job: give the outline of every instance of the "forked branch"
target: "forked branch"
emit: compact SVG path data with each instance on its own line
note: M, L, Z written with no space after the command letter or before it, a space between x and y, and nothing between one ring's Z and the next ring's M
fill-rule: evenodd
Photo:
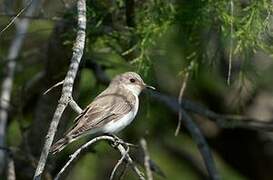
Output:
M83 150L95 143L99 141L104 140L111 142L112 144L116 144L118 145L114 146L120 153L122 157L122 159L121 161L123 161L123 156L127 161L130 165L131 165L132 169L141 180L145 180L145 179L142 172L136 166L131 158L128 153L128 150L125 149L123 143L120 143L119 139L116 138L112 136L106 135L101 135L103 136L99 136L92 139L83 145L78 149L71 155L70 154L70 158L67 162L55 177L55 180L58 180L62 174L63 174L66 169L72 162L72 161L76 159L81 152ZM119 164L121 162L119 161L118 161ZM116 166L117 168L117 165Z

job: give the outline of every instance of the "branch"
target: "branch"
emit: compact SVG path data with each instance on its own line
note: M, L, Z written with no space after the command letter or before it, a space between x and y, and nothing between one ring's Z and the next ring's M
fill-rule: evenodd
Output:
M63 84L64 82L65 81L61 81L55 84L44 92L43 95L45 95L53 89Z
M22 18L34 20L38 20L53 21L65 21L60 17L55 16L51 17L38 15L38 16L22 15L20 15L20 18ZM0 13L0 16L3 17L10 17L14 18L17 17L18 19L18 14L6 13Z
M150 165L150 158L149 154L146 140L143 137L140 141L140 143L144 153L144 164L146 171L147 179L149 180L153 180L152 171Z
M40 180L41 178L42 173L44 170L46 162L50 149L51 146L61 117L70 100L71 100L74 81L78 70L79 64L81 60L83 53L85 43L85 39L86 33L85 34L86 26L86 1L84 0L78 0L77 2L78 18L78 28L76 40L74 44L73 50L73 54L71 59L71 63L68 71L64 80L64 82L62 90L62 94L60 98L51 123L47 134L45 142L39 161L33 180Z
M15 166L13 157L12 156L11 154L8 158L8 162L7 173L7 180L16 180Z
M204 137L198 127L194 122L192 119L184 109L180 108L181 113L183 117L181 120L189 131L193 139L197 144L200 152L201 153L203 158L206 165L207 170L211 179L216 180L220 179L220 177L216 168L215 163L212 156L211 152L207 143Z
M25 36L26 35L21 35L26 33L28 28L29 23L29 19L22 19L16 22L16 31L13 39L10 46L7 57L5 71L6 69L6 75L3 79L1 86L0 105L0 146L4 146L5 144L5 138L6 128L8 116L8 112L10 104L11 95L16 64L16 59L17 59L21 49ZM26 6L30 8L28 8L26 13L27 15L31 15L36 11L39 6L40 2L40 0L31 0L32 4L29 4ZM5 164L5 152L1 151L0 154L0 174L2 174ZM8 25L6 28L1 31L0 35L4 30L8 28Z
M185 90L186 88L187 83L189 75L189 72L186 72L184 79L183 79L179 95L178 100L179 105L181 106L182 102L182 98ZM181 123L182 115L180 111L179 110L178 117L178 122L177 127L175 132L175 136L177 136L179 132L181 127Z
M83 111L82 110L79 105L75 102L73 98L72 97L69 103L69 104L74 111L79 114Z
M59 172L56 176L54 180L58 180L63 173L73 160L75 160L81 152L81 151L85 149L89 146L101 140L105 140L110 142L114 144L118 143L116 147L119 151L123 158L123 156L124 156L131 166L134 172L138 175L139 179L144 180L145 180L141 172L136 166L133 161L130 157L127 151L120 143L120 142L115 141L117 140L115 137L107 135L103 135L94 138L83 145L71 155L70 154L70 158L67 162Z
M273 125L272 120L268 120L268 123L263 120L245 116L235 115L218 114L211 110L199 104L189 100L185 99L181 102L181 108L185 109L197 114L208 118L212 121L216 123L219 127L224 128L239 128L250 129L260 131L273 131ZM179 104L175 98L168 96L158 92L152 92L151 94L154 99L158 101L163 102L171 109L176 112L180 111L179 110Z
M8 24L0 31L0 36L1 36L3 32L9 28L16 20L22 13L23 15L23 12L27 9L31 7L32 3L32 1L35 1L33 0L30 0L26 6L18 12L16 16L12 18Z
M111 173L110 180L113 180L114 178L115 172L116 172L118 168L122 163L126 157L126 156L129 152L129 147L128 145L126 152L126 154L125 152L116 164Z

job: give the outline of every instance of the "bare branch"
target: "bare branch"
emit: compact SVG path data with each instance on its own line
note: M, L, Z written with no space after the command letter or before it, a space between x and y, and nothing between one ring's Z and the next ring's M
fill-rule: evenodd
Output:
M182 100L183 95L186 88L187 83L189 74L189 72L186 72L185 76L182 82L182 84L179 95L178 100L179 105L181 106ZM178 118L178 122L177 127L175 132L175 136L177 136L180 130L181 126L182 113L179 111L178 116L179 120Z
M7 180L16 180L15 167L14 160L11 154L8 158L8 162L7 173Z
M83 111L82 110L79 106L75 101L72 97L69 103L69 104L74 111L79 114Z
M111 173L110 180L113 180L114 178L115 173L117 170L117 169L122 163L126 157L126 156L129 152L129 146L128 146L125 154L122 155L122 156L116 164Z
M227 84L230 85L231 76L232 66L233 50L233 37L234 31L233 24L234 18L233 20L234 16L234 5L233 0L230 0L230 13L231 17L230 24L230 42L229 57L228 75L227 80Z
M144 153L144 164L146 171L147 179L149 180L153 180L152 172L150 166L150 158L149 154L146 140L143 137L140 141L140 143Z
M85 34L86 26L86 1L84 0L78 0L77 2L78 18L78 28L76 40L74 44L73 50L73 54L71 59L71 63L68 71L64 80L62 91L62 94L60 98L51 123L48 132L38 165L33 179L37 180L41 179L42 172L43 172L50 149L51 146L61 117L65 109L71 100L74 81L78 70L79 64L81 60L83 53L85 43L85 39L86 33Z
M21 18L29 19L34 20L38 20L53 21L65 21L60 17L56 16L52 16L52 17L37 15L39 16L27 15L21 14L20 17ZM18 14L8 13L0 13L0 16L3 17L9 17L16 18L14 17L18 16Z
M17 15L11 19L9 23L2 29L0 33L0 38L2 34L2 33L10 27L22 13L31 6L33 0L30 0L26 6L22 9L21 9Z
M63 84L64 82L65 81L61 81L55 84L44 92L43 95L45 95L53 89Z
M16 22L16 30L14 38L11 43L8 53L6 61L6 73L5 77L4 77L1 85L0 106L0 146L4 146L5 144L5 139L6 127L8 116L8 112L10 104L11 95L16 64L16 60L20 52L25 36L20 34L25 34L27 31L29 23L29 19L22 19ZM33 0L32 4L28 4L27 7L29 7L27 10L26 14L28 15L32 15L38 8L40 3L40 0ZM5 164L5 152L1 151L0 154L0 174L2 174ZM5 30L2 30L0 34L1 36L1 33ZM7 26L5 29L9 28Z
M120 143L115 140L117 140L115 137L107 135L101 135L103 136L99 136L92 139L83 145L78 149L71 155L70 154L70 158L67 162L59 172L54 179L54 180L58 180L63 173L66 169L71 163L72 161L76 159L81 152L81 151L85 149L91 145L101 140L105 140L114 143L118 143L116 148L118 149L122 156L125 156L125 159L129 162L132 167L132 168L137 175L138 175L139 179L144 180L146 180L145 179L140 171L136 166L133 161L130 157L127 151L129 149L125 150L125 148Z

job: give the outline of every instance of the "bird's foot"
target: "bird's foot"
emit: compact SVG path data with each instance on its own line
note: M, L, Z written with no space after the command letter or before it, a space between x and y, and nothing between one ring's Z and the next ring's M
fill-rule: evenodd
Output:
M117 136L113 134L110 134L110 137L111 135L114 139L114 141L111 145L114 147L117 147L119 144L124 145L127 147L137 147L139 146L131 143L126 142Z

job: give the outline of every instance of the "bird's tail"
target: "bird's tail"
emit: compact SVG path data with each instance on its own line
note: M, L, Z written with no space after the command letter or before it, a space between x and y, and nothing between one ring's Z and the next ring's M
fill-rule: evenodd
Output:
M69 138L65 137L63 138L62 138L52 145L50 151L52 154L55 154L63 150L71 141L69 141Z

